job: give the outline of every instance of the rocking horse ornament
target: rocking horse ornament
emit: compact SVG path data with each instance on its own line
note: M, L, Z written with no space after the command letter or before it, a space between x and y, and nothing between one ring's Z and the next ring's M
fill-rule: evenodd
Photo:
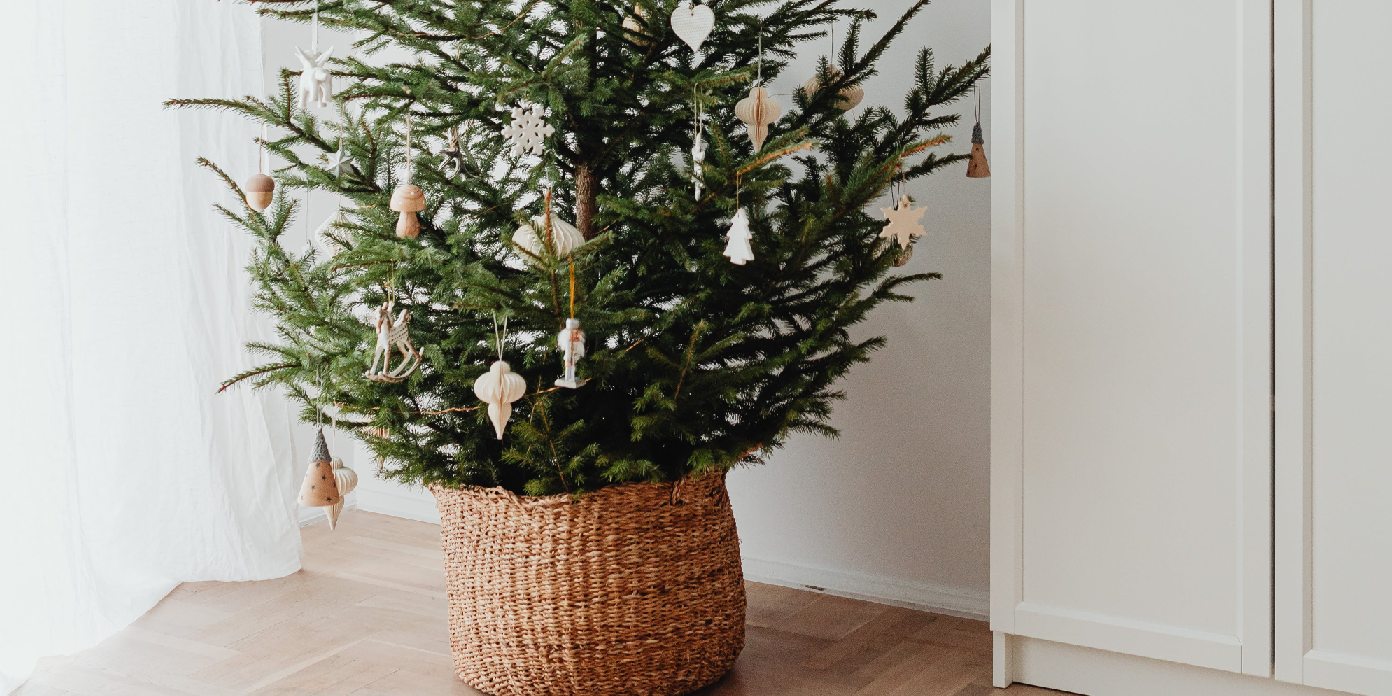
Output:
M372 322L376 330L376 342L372 363L368 371L363 376L371 381L391 383L401 382L419 367L421 356L411 342L408 331L410 319L409 309L404 309L393 319L394 300L388 300L379 307ZM401 353L401 360L394 369L391 364L392 351Z

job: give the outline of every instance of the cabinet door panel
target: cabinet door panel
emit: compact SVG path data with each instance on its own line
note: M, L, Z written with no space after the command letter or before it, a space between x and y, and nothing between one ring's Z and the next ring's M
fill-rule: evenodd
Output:
M1392 490L1392 374L1392 225L1388 224L1386 202L1392 183L1383 163L1392 155L1392 134L1385 121L1392 110L1392 81L1368 78L1392 70L1392 47L1386 31L1392 24L1392 5L1381 0L1280 1L1277 45L1278 259L1278 521L1278 677L1288 680L1363 693L1392 693L1392 541L1392 506L1387 502Z
M997 91L1014 90L996 123L1018 123L995 187L994 454L995 514L1013 516L1013 525L994 525L994 625L1003 632L1228 670L1268 675L1270 628L1270 5L1257 0L1175 0L1116 3L1103 0L1036 0L995 6L1013 14L1012 65L996 67Z

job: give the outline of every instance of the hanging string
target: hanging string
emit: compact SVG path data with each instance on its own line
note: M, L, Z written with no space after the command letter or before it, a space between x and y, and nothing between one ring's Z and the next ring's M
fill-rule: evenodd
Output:
M836 61L836 45L835 30L836 26L835 21L835 16L833 15L829 23L830 24L829 31L830 47L831 45L829 61L833 66Z
M403 178L404 184L411 184L413 177L413 162L412 139L413 124L411 112L408 110L405 115L406 126L405 145L405 172Z
M269 159L266 153L266 143L268 139L268 125L263 124L261 137L258 141L258 171L263 174L269 175Z
M544 211L543 220L545 244L548 249L554 250L552 215L552 190L548 187L544 193Z
M313 8L311 31L311 52L317 55L319 43L319 0L315 0Z
M507 329L508 317L504 316L501 327L501 332L499 329L499 324L496 312L492 312L492 317L495 336L495 343L499 360L503 360L503 342L507 334Z
M757 83L761 86L763 85L762 70L762 59L763 55L762 44L763 33L762 26L762 21L760 21L758 27L757 51L756 64Z
M973 91L976 97L976 104L974 112L974 121L979 124L981 117L981 95L977 86L973 84Z

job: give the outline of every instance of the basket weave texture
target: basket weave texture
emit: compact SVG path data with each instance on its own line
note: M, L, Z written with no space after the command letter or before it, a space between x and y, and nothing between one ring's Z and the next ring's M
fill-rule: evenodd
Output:
M606 488L580 496L520 497L501 489L431 487L440 511L450 618L451 646L457 675L468 685L493 696L604 695L683 695L717 680L731 668L744 645L745 598L737 532L722 474L663 484L631 484Z

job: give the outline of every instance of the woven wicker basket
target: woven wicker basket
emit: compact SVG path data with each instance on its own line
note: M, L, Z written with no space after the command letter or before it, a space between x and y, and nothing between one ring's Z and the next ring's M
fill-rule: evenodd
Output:
M673 484L632 484L607 488L574 499L568 496L520 497L499 489L432 487L441 515L453 658L458 676L471 687L495 695L682 695L717 680L731 668L744 644L745 597L737 534L723 475L713 475Z

